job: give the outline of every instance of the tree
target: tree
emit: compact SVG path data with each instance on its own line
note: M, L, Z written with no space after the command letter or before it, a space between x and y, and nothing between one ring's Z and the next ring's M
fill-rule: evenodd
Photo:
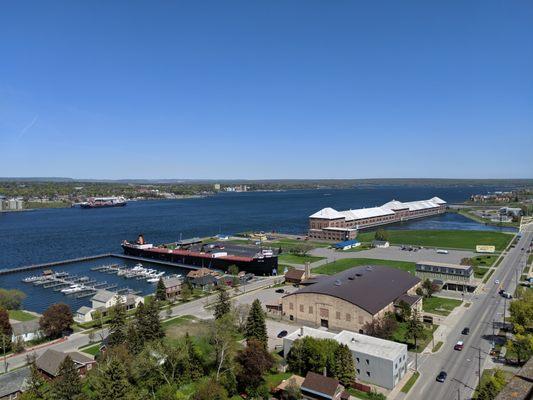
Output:
M293 378L288 381L289 382L285 388L285 396L287 400L300 400L302 399L302 395L300 387Z
M530 290L527 290L520 292L520 298L515 300L511 302L509 307L511 319L513 323L521 326L527 329L531 327L533 323L533 292Z
M139 330L139 336L145 341L157 340L163 338L165 335L163 328L161 324L159 302L155 301L151 301L139 310L139 319L136 318L137 329Z
M234 276L238 275L239 271L239 268L235 265L233 264L228 267L228 272L229 274Z
M127 400L132 388L128 380L127 371L123 363L117 358L111 357L99 364L99 368L96 374L91 376L89 383L90 388L94 394L94 400L107 400L111 399L118 400Z
M115 305L111 308L111 318L109 324L109 331L108 342L109 346L116 346L125 343L126 339L126 310L123 303L122 304L121 298L117 296Z
M13 310L20 309L22 302L27 296L21 291L16 289L11 289L11 290L0 288L0 307L9 310Z
M60 363L58 377L53 382L51 387L52 397L58 400L75 400L81 393L81 380L75 365L75 364L69 355Z
M127 326L126 332L127 342L127 347L129 351L132 355L137 355L142 351L144 346L144 342L140 335L135 323L136 322L129 322Z
M158 282L155 294L155 299L158 301L165 301L166 299L166 289L163 280L163 278L160 278Z
M246 328L247 319L251 308L250 304L246 303L239 303L234 309L235 318L239 332L244 332Z
M380 228L375 232L374 239L378 241L388 241L388 234L385 230Z
M13 334L11 323L10 325L9 318L9 314L5 309L1 308L0 309L0 334L2 334L6 336L11 340L12 332Z
M433 284L429 279L425 279L422 284L422 287L425 293L425 295L427 298L431 298L434 292L435 294L436 290L436 285Z
M406 302L404 300L400 300L398 307L399 307L399 315L402 322L405 322L410 319L412 310L410 305Z
M180 294L183 301L188 301L190 298L192 294L192 289L190 285L191 284L186 283L182 285Z
M26 393L30 398L35 399L45 399L49 390L48 386L45 380L37 368L35 360L35 355L27 357L27 361L30 367L30 377Z
M261 303L258 299L255 299L252 304L247 320L245 332L245 336L248 341L252 339L258 340L266 348L268 344L268 338L265 319L265 314L262 308Z
M18 336L12 344L12 349L14 353L19 354L25 351L25 343L22 337Z
M238 348L237 339L238 336L232 314L228 313L223 316L219 319L214 321L210 324L209 337L209 341L212 345L214 349L214 358L213 363L215 366L215 378L218 383L222 375L229 373L233 373L234 365L234 359Z
M219 319L231 311L231 305L229 295L226 289L220 288L218 296L217 301L214 308L214 313L215 319Z
M355 368L352 354L348 346L344 344L340 344L335 352L335 363L334 367L333 376L340 381L343 385L347 385L353 383L355 379Z
M533 354L533 335L521 333L516 333L514 338L508 341L506 346L507 348L507 355L510 352L515 354L517 359L517 363L520 364L523 362L528 360Z
M228 396L227 391L215 380L208 378L200 383L197 390L193 396L193 400L227 400Z
M425 333L423 324L420 320L417 310L413 310L411 318L407 321L406 328L406 334L408 338L412 338L415 346L415 351L417 346L417 339L423 338Z
M69 330L74 322L72 313L70 308L68 305L61 303L53 304L44 312L39 321L40 328L49 338L59 337L64 331Z
M273 365L273 359L269 352L266 349L263 343L257 340L252 339L247 342L246 348L238 353L236 359L240 366L237 378L239 385L242 390L257 389L264 381L263 376Z
M321 374L326 370L328 375L333 376L335 369L335 356L339 343L331 339L316 339L312 337L305 337L295 341L292 346L287 358L288 365L290 370L300 375L304 376L308 371L312 371Z
M384 339L390 339L397 327L397 322L394 315L391 313L387 313L384 317L380 318L375 318L372 320L365 323L362 328L363 332L368 335Z
M184 340L185 345L185 349L187 353L188 359L188 369L187 374L190 376L191 380L195 381L203 376L204 372L202 364L202 359L188 333L187 331Z

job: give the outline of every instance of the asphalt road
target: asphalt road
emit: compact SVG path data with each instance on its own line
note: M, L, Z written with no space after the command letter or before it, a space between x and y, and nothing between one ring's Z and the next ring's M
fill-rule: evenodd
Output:
M502 322L506 301L496 292L502 288L513 294L516 287L516 274L520 275L527 257L526 251L533 237L533 224L529 224L522 232L522 237L516 247L510 250L496 270L482 293L474 297L473 303L447 337L442 349L437 354L420 357L418 367L421 376L406 398L420 400L430 399L443 400L470 399L478 382L478 368L481 361L481 371L491 349L492 321ZM444 383L436 382L436 377L441 370L447 371L448 377ZM453 346L459 340L463 340L465 344L463 351L454 351ZM460 333L464 327L470 327L470 335L465 336ZM495 280L499 280L500 284L495 284Z

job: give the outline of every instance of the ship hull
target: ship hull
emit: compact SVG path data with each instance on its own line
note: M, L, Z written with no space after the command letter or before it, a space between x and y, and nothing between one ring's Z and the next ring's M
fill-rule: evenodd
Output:
M122 245L124 254L132 256L164 261L172 263L181 264L197 267L202 267L227 271L230 265L236 265L240 270L245 272L263 276L268 275L272 275L273 271L277 271L278 263L278 256L259 258L254 258L249 261L234 260L223 258L215 258L201 257L194 255L184 255L180 254L151 251L150 249L143 249Z
M118 207L122 207L127 205L126 201L122 203L110 204L95 205L97 204L81 204L80 207L86 209L103 208Z

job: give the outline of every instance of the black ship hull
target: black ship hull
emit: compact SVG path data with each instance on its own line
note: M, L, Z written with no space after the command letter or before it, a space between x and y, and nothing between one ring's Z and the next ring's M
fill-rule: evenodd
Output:
M127 205L126 201L121 203L111 204L94 205L96 204L81 204L80 207L86 209L102 208L117 207L122 207Z
M132 256L157 260L173 263L220 270L227 271L230 265L235 265L242 271L262 276L271 275L277 271L278 263L278 256L259 258L254 258L250 261L235 260L224 258L209 258L192 255L186 255L153 251L131 247L126 245L122 245L125 254Z

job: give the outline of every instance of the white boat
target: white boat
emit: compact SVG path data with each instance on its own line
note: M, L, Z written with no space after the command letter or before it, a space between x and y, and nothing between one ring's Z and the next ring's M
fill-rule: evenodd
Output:
M70 294L82 291L84 289L84 285L74 284L69 287L61 290L62 293L66 294Z
M150 278L146 280L148 281L146 282L153 283L158 282L160 278Z
M32 276L23 279L23 282L28 283L34 282L38 281L42 279L42 277L38 276Z

